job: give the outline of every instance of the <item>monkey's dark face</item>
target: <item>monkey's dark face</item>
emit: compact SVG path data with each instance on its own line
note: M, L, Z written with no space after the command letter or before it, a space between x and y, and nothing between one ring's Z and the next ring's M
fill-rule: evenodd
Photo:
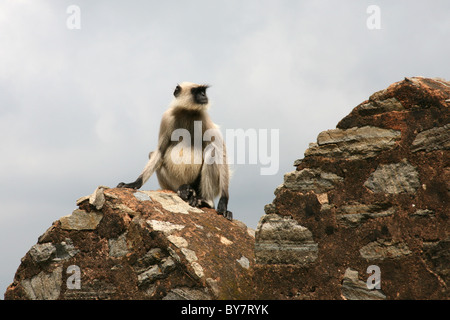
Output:
M188 86L181 84L183 85L179 85L178 84L173 93L175 97L176 98L181 100L183 95L185 99L189 96L194 104L204 105L208 104L208 98L206 94L206 89L209 87L206 85L202 85Z
M191 93L195 102L199 104L207 104L208 102L208 98L206 94L206 92L207 86L201 86L197 87L191 88Z

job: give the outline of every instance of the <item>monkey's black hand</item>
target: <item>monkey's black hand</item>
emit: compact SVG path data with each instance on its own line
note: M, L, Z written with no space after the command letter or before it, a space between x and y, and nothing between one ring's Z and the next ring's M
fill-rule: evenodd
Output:
M138 189L142 186L143 182L141 177L138 177L135 182L130 183L126 183L122 182L117 185L117 188L123 188Z
M136 182L130 183L126 183L122 182L118 184L116 188L123 188L138 189L140 188L140 184L139 186Z
M183 184L185 185L181 185L177 190L177 193L179 197L193 207L197 207L199 202L194 189L189 185L187 184Z

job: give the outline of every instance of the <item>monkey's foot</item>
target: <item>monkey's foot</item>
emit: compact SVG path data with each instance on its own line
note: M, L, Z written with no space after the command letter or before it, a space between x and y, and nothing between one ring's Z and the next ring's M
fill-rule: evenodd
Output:
M224 212L216 212L221 215L222 215L227 219L231 221L233 220L233 216L232 212L228 211Z
M233 217L232 212L228 211L227 209L228 199L226 196L222 196L219 201L217 208L217 213L222 215L229 220L233 220Z
M199 205L199 200L196 195L195 189L193 189L190 185L186 184L184 184L179 187L177 191L178 196L183 200L193 207L198 207Z

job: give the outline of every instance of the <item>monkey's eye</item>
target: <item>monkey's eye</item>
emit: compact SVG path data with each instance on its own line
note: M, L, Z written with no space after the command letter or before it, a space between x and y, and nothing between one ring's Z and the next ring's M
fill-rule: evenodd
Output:
M181 88L178 84L174 91L174 93L173 93L176 98L180 93L181 91Z

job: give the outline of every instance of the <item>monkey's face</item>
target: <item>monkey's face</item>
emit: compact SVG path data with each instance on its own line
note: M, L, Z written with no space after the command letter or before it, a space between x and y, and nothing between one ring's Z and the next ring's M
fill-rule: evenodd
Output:
M176 86L174 91L174 95L177 106L182 106L186 108L193 109L203 109L207 108L208 102L208 98L206 94L206 91L208 87L207 85L201 85L190 83L184 82Z

